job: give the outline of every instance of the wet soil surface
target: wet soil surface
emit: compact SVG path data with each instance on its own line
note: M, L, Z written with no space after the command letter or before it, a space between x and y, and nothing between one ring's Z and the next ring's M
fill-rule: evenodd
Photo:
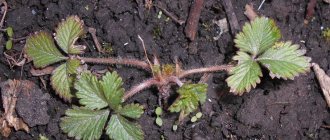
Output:
M101 43L110 43L114 51L108 56L126 57L131 58L144 59L143 49L137 37L139 35L144 39L149 56L156 54L160 59L161 63L173 63L176 56L184 68L194 68L219 64L229 63L236 50L233 41L233 36L228 32L223 34L217 42L212 38L218 35L220 29L211 21L226 18L225 9L221 0L205 0L204 7L202 11L196 41L192 46L184 34L184 25L180 26L164 15L159 16L159 8L153 7L149 10L144 8L144 0L10 0L8 14L6 18L5 27L11 26L14 30L16 38L26 36L36 31L45 30L52 32L59 22L69 15L78 15L84 22L87 27L93 27L97 29L97 35ZM209 81L208 101L201 108L203 115L202 119L195 123L191 123L187 120L180 126L176 132L172 132L172 126L178 115L167 112L163 116L164 126L158 127L154 122L155 117L154 110L157 106L157 89L145 90L128 101L136 102L146 106L145 112L139 122L143 128L146 139L154 140L163 137L170 140L185 139L203 140L226 139L330 139L330 130L322 126L330 125L330 114L313 71L311 72L291 80L273 80L265 73L261 84L251 91L242 96L235 96L229 93L225 81L226 73L215 73ZM321 35L321 27L330 27L330 5L319 1L317 2L315 17L308 25L304 25L303 21L308 0L267 0L259 13L274 19L281 30L283 35L283 40L290 40L307 50L308 56L330 74L330 45ZM57 97L48 82L42 92L49 95L47 102L49 121L46 125L38 125L31 128L30 133L20 131L12 133L7 139L38 139L40 133L51 139L65 139L69 138L59 129L60 117L64 115L65 110L71 106ZM40 79L49 80L49 76L33 77L29 72L31 64L25 65L23 69L9 66L3 54L4 49L0 46L0 82L9 79L18 79L31 80L41 87L44 87ZM119 66L112 66L124 79L126 89L142 81L149 76L146 72L134 68ZM192 0L161 0L167 10L176 15L181 19L187 19ZM251 3L257 8L262 0L240 0L233 2L234 9L241 28L248 19L243 15L245 4ZM87 56L98 57L89 34L78 42L88 46ZM24 41L15 43L13 53L21 51L24 45ZM201 75L195 75L186 80L198 81ZM107 66L90 66L99 69ZM4 44L4 37L0 44Z

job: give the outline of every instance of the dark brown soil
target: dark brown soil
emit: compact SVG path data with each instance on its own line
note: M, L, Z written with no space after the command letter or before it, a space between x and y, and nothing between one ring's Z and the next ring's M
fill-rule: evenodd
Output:
M52 32L60 21L69 15L77 15L83 19L86 26L96 28L99 39L104 43L111 43L114 50L112 56L144 59L143 49L136 35L141 35L147 45L147 50L150 55L154 54L158 55L162 63L174 63L174 57L178 57L184 68L191 68L228 63L236 50L233 41L233 36L228 31L217 41L212 40L219 32L218 27L212 23L212 20L218 20L226 17L225 10L221 0L206 0L201 15L196 41L196 47L189 46L189 41L184 34L184 25L180 26L163 15L157 19L159 9L154 7L149 10L144 8L143 0L9 0L9 10L6 20L5 27L12 26L14 30L16 38L26 36L38 30L47 30ZM172 126L178 115L167 112L163 115L164 126L158 127L154 122L155 117L154 110L157 105L157 90L153 89L145 91L133 97L129 102L137 102L146 106L146 110L139 122L143 128L146 139L154 140L159 139L163 136L168 140L185 139L204 140L225 139L330 139L330 130L323 127L323 125L330 125L330 114L313 71L289 81L279 80L273 80L265 74L260 85L255 89L242 96L235 96L229 93L225 82L226 74L221 72L213 75L209 82L208 102L202 106L203 118L196 123L192 123L188 121L179 127L176 132L172 132ZM330 5L319 1L316 7L315 17L308 25L304 25L303 21L308 0L267 0L259 13L269 17L275 19L283 34L283 40L291 40L307 50L307 55L312 57L312 61L318 63L330 75L330 45L321 35L321 27L330 27ZM1 139L38 139L40 133L51 139L63 140L68 138L59 128L60 118L71 104L66 103L56 96L49 83L44 93L52 96L47 101L48 113L50 117L48 124L32 127L30 134L20 131L12 133L9 138ZM21 76L21 68L10 68L3 55L4 49L0 46L0 81L13 78L33 81L42 88L42 84L39 77L32 77L29 71L31 64L25 65ZM113 67L124 79L126 89L150 76L146 73L134 68L119 66ZM187 19L192 0L161 0L166 6L167 10L175 14L181 19ZM249 20L243 15L245 4L251 3L257 8L262 0L241 0L232 2L240 27ZM78 42L88 46L89 51L86 55L97 57L90 34L88 35ZM24 45L24 41L15 43L14 52L20 52ZM201 75L197 75L186 80L198 81ZM49 76L42 76L44 80L49 81Z

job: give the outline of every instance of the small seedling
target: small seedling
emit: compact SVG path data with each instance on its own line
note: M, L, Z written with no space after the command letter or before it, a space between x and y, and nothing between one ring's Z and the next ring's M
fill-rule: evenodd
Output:
M328 41L330 41L330 28L326 28L326 29L322 31L322 36Z
M12 27L8 27L7 29L6 27L6 33L8 37L8 39L6 43L6 49L8 50L12 49L13 45L13 34L14 36L13 28Z
M117 74L116 72L109 72L104 75L101 80L98 80L96 76L93 75L89 72L83 72L80 77L77 81L74 86L77 91L77 97L82 107L74 107L66 111L66 115L62 120L60 124L62 130L66 133L71 137L75 137L77 139L82 139L86 140L95 139L100 139L104 128L106 133L110 139L121 140L127 139L142 140L143 138L143 131L139 125L125 118L136 119L140 118L144 111L142 106L134 103L126 105L122 105L122 98L124 95L124 90L122 87L123 83L121 78ZM106 129L105 126L107 121L110 115L110 119L107 124Z
M172 130L175 131L176 131L178 127L179 126L175 124L175 125L172 126Z
M202 117L202 113L200 112L199 111L196 115L191 118L191 122L195 122Z
M39 140L49 140L47 137L42 134L39 134Z
M163 122L160 116L162 115L162 108L161 107L157 107L155 112L156 114L156 120L155 121L158 126L162 126Z

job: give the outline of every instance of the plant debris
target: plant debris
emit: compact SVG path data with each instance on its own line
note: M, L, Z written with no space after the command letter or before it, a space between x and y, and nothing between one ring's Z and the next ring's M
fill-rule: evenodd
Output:
M244 14L248 17L250 21L253 21L257 16L258 18L258 15L254 10L252 5L248 4L246 4L245 9L245 10Z
M304 22L306 24L310 23L309 22L313 17L315 12L315 8L317 3L317 0L310 0L307 6L307 10Z
M330 77L327 75L326 74L323 69L321 69L319 65L315 63L312 63L313 69L318 80L321 88L323 92L323 94L328 105L329 108L330 106Z
M204 0L195 0L191 7L185 30L185 33L188 38L192 41L194 41L196 36L196 34L198 27L198 23L203 6Z
M0 84L2 96L2 101L4 110L4 114L3 112L0 119L0 130L2 135L6 137L8 137L10 135L11 131L11 127L14 127L16 131L20 130L24 130L27 132L29 132L29 128L25 122L20 118L17 117L15 110L16 105L17 101L18 94L22 89L21 82L17 80L9 80Z

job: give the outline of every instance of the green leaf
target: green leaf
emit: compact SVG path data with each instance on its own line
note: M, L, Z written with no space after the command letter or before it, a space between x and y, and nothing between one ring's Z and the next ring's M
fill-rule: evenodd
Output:
M25 51L28 56L32 58L33 62L35 67L40 68L42 68L49 65L60 61L66 59L56 47L53 40L51 35L45 32L39 32L35 34L28 37L26 42Z
M180 94L179 96L175 101L169 108L170 111L173 112L179 112L183 111L185 113L183 114L188 114L196 110L199 104L198 103L199 101L202 105L206 100L207 84L184 84L182 87L181 86L177 92Z
M67 18L66 19L66 20L60 23L57 29L56 30L56 34L55 39L60 47L65 53L70 54L81 54L84 50L84 48L83 47L74 45L74 44L78 38L84 34L83 21L80 20L79 17L75 16L71 16Z
M123 117L119 115L112 115L111 119L110 120L106 129L106 133L109 135L110 139L119 140L142 140L144 139L144 135L142 130L140 126L137 124L133 123L129 121Z
M133 104L129 104L125 106L124 107L119 109L117 113L118 113L124 116L131 118L136 119L140 118L143 113L144 113L143 108L143 106L138 104L135 104L131 103Z
M6 30L6 32L9 38L12 38L14 34L13 29L12 27L7 27Z
M257 60L263 65L270 70L270 75L273 79L274 77L288 79L286 78L292 79L301 73L304 73L309 70L310 66L310 58L304 56L304 55L306 51L304 50L299 50L299 46L288 41L289 42L282 42L278 43L273 47L269 49L260 56Z
M123 83L121 78L120 78L116 72L111 72L113 73L108 72L106 75L102 77L101 85L102 85L104 93L104 95L110 107L115 110L118 110L122 101L122 97L124 96L124 90L122 87Z
M74 107L73 109L70 109L65 112L66 116L61 119L62 120L60 124L61 129L66 133L68 133L69 138L70 137L75 137L76 139L91 140L96 139L100 139L107 120L109 115L109 110L90 110L90 109Z
M262 77L262 72L260 67L258 63L250 57L247 53L239 51L237 55L235 57L234 55L234 60L238 60L238 65L232 69L231 73L230 71L231 76L226 79L226 80L231 92L241 95L246 91L246 92L250 91L251 87L256 87L257 83L260 83L260 77Z
M265 17L258 17L250 23L246 23L243 28L243 31L238 34L237 35L235 40L233 41L236 43L236 47L237 47L242 51L251 53L254 56L258 56L256 55L260 54L269 48L274 45L274 43L278 41L281 37L281 35L280 31L273 20Z
M93 109L101 109L107 106L108 106L108 104L104 96L101 84L99 82L96 76L95 76L89 72L84 72L79 79L75 83L75 90L76 88L78 92L76 94L77 98L81 99L79 100L80 104L84 105L88 108Z
M12 49L13 45L13 41L11 39L7 41L6 44L6 50L8 50Z
M52 75L51 78L51 83L57 94L62 98L67 101L70 101L72 96L73 96L71 92L71 88L73 85L73 84L75 77L76 70L79 66L80 65L80 61L76 59L69 59L66 63L61 65L54 70Z
M155 121L158 126L162 126L163 122L161 118L159 117L157 117Z

